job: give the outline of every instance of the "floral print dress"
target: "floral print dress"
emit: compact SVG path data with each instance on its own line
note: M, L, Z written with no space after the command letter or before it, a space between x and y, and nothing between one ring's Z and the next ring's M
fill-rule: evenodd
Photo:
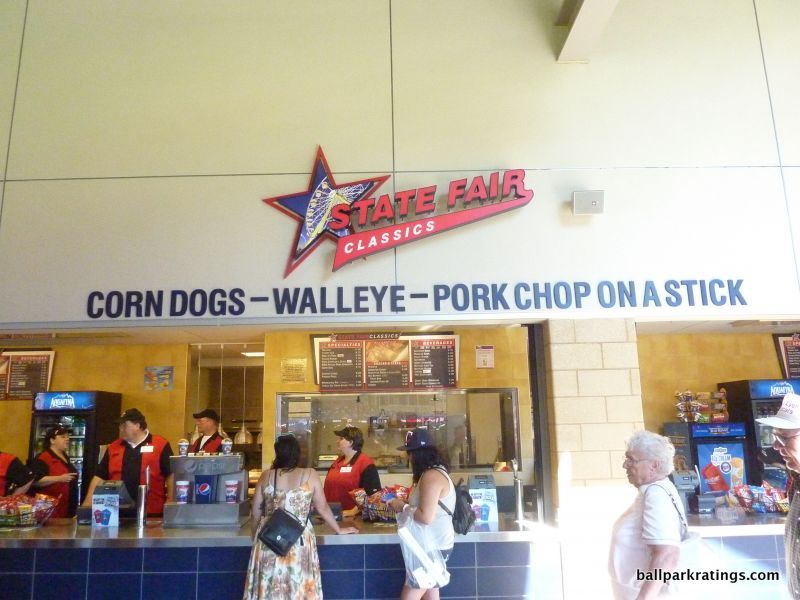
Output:
M309 600L322 599L321 576L315 536L310 519L301 537L285 557L278 556L261 543L256 537L249 562L245 585L244 600L264 599L279 600ZM312 503L313 493L307 481L299 486L288 491L279 490L276 492L271 482L264 488L265 510L258 527L259 532L276 507L282 507L302 521L306 521Z

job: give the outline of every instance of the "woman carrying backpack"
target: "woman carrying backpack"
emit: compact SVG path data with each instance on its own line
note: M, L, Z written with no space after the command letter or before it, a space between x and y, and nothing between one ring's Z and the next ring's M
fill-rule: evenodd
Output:
M409 505L415 509L413 517L416 522L431 527L430 531L445 561L451 555L454 543L454 532L452 514L456 504L456 490L448 472L446 463L436 446L433 438L427 429L417 428L407 433L405 445L398 447L398 450L404 450L409 454L413 476L413 488L409 497ZM439 588L424 589L414 588L407 579L400 595L400 600L416 600L424 597L427 600L439 600ZM407 504L401 500L395 499L390 503L395 512L402 512Z

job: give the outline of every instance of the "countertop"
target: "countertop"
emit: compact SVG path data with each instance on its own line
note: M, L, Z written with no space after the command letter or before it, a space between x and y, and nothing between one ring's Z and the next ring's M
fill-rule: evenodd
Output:
M241 528L232 527L186 528L163 528L160 521L152 520L143 528L137 527L135 523L126 523L116 528L97 528L89 526L78 526L74 519L52 519L41 527L16 529L12 528L0 529L0 548L70 548L117 547L230 547L251 545L250 522L246 522ZM478 529L466 535L456 535L456 542L533 541L557 538L557 530L528 521L522 526L518 525L511 515L501 515L499 523L478 525ZM393 544L399 542L395 523L368 523L358 519L346 520L342 524L357 526L359 534L347 535L337 535L325 524L314 526L318 545L373 544Z
M734 520L722 520L713 515L702 515L692 514L686 516L690 531L697 532L701 537L729 537L775 535L784 535L786 515L781 513L768 513L766 514L748 514Z

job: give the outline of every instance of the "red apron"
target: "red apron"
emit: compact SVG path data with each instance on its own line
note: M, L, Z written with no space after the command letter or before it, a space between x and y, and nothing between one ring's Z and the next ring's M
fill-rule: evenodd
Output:
M40 493L59 498L59 502L51 516L53 518L66 518L74 516L70 511L70 489L71 485L77 486L77 477L74 484L66 483L67 482L54 483L36 491ZM46 450L36 457L48 467L48 476L56 476L77 471L65 463L49 450Z
M190 452L195 453L202 451L209 453L218 453L223 439L216 431L206 442L201 449L200 444L202 436L195 441L190 448Z
M138 484L141 485L145 483L145 471L148 465L150 469L150 487L147 499L147 513L151 516L161 516L163 512L163 506L166 500L165 475L160 472L160 457L168 443L167 439L151 433L152 452L141 453L141 461L140 478ZM128 443L120 438L108 446L109 459L109 480L122 480L122 465L125 448ZM140 451L141 447L148 444L144 442L137 447L136 451Z
M368 457L361 452L352 464L348 465L345 457L339 457L330 468L325 478L324 487L325 498L329 502L339 502L345 510L355 508L355 502L348 492L360 487L361 475L366 468L375 463Z
M15 457L14 455L0 452L0 496L5 496L6 492L6 476L8 469L10 465L13 461Z

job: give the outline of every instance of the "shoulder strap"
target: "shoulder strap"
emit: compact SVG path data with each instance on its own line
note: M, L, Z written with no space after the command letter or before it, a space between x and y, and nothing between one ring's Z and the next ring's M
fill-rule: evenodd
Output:
M457 493L457 487L455 483L452 479L449 474L446 470L438 466L433 468L440 472L446 476L449 482L452 483L454 489ZM438 504L448 515L452 516L453 512L447 508L447 506L443 503L441 499L439 499Z
M662 486L656 484L652 484L652 485L648 487L648 492L651 487L657 487L663 490L667 495L670 499L675 509L678 514L684 533L688 533L688 523L685 518L683 514L680 510L673 496L667 489ZM683 534L682 537L686 537ZM647 492L646 490L645 496Z

